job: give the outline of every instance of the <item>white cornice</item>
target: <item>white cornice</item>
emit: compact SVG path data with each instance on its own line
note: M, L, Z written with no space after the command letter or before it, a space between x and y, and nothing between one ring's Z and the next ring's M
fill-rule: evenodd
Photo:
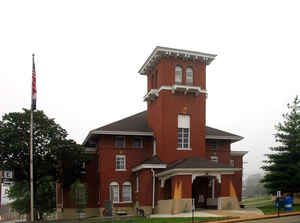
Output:
M154 133L152 132L141 132L125 131L105 131L99 130L95 130L91 132L93 133L91 134L107 135L126 135L143 136L154 136Z
M195 86L185 85L175 85L177 84L170 86L166 86L164 85L162 86L158 89L151 89L144 97L144 101L146 101L149 99L158 97L161 91L165 90L172 91L172 93L176 93L174 92L179 91L186 93L184 94L191 92L195 93L195 95L197 95L201 93L206 94L207 94L207 90L204 90L199 87Z
M84 153L89 154L95 154L97 150L96 148L92 147L87 147L84 149Z
M133 168L132 167L132 172L134 172L138 171L142 169L163 169L167 167L167 165L165 164L142 164L137 166Z
M159 60L162 55L184 58L185 59L192 59L201 61L207 64L208 65L214 60L217 55L193 51L177 49L164 47L157 46L145 62L138 72L139 73L143 75L146 75L145 71L150 67L150 68L155 64L157 60Z
M243 137L235 136L226 136L210 135L206 135L206 139L226 139L234 141L238 141L243 139Z
M230 154L232 156L243 156L249 152L247 151L231 151Z

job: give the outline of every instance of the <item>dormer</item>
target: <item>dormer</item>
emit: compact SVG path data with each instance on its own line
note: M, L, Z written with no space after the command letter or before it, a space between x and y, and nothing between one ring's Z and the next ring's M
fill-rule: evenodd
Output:
M182 93L197 96L202 93L207 95L205 79L206 68L214 59L216 55L199 52L184 50L162 47L157 46L138 72L142 75L146 75L148 83L147 92L143 100L150 102L156 99L159 95L160 91L165 90L169 90L173 93Z

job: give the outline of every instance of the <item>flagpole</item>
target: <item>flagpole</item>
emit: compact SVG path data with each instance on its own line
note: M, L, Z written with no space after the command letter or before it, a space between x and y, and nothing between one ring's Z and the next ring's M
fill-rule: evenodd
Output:
M33 182L33 111L31 108L30 123L30 192L31 198L30 196L31 204L30 208L31 212L31 221L34 221L34 202Z
M35 71L34 54L32 54L32 65L33 63L32 72L32 86L31 103L30 122L30 200L31 220L32 221L34 221L34 197L33 178L33 110L36 109L36 75Z

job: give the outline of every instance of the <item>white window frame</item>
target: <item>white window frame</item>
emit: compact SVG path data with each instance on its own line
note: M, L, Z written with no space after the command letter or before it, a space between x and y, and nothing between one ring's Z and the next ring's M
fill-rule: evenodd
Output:
M133 137L132 146L134 148L143 148L143 138L141 137ZM134 145L134 141L135 139L139 139L140 141L140 146L136 146Z
M217 156L212 156L210 157L211 161L218 163L219 161L219 157Z
M115 147L118 148L125 148L126 146L125 136L115 136ZM123 145L121 146L120 147L117 143L118 138L121 139L122 137L123 141Z
M178 120L177 139L177 150L191 150L190 145L190 115L178 115ZM187 133L187 138L186 136Z
M230 164L233 168L235 165L235 160L231 159L230 162Z
M122 186L122 203L128 203L132 202L132 184L128 181L127 181L123 183ZM126 190L124 190L124 187L128 187L129 189L129 194L126 194L126 197L127 195L129 199L127 200L124 199Z
M183 68L181 66L177 65L175 68L175 83L182 84L182 78Z
M119 188L119 184L116 182L114 181L110 183L109 188L110 200L114 203L119 203L120 201ZM116 188L116 192L115 193L114 188ZM118 196L115 196L116 195Z
M193 69L190 67L189 66L186 70L186 84L189 85L193 85Z
M126 155L116 155L115 166L116 164L115 168L117 168L114 170L119 171L126 171ZM120 168L121 166L118 167L118 163L120 159L123 159L123 168Z

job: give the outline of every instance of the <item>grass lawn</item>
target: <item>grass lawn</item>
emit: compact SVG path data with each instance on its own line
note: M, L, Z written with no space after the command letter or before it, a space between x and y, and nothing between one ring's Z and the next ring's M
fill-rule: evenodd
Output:
M268 205L259 207L256 207L265 213L264 214L268 215L273 214L277 214L277 209L275 209L275 205L273 203L272 205ZM281 208L280 213L287 213L295 211L300 211L300 204L293 204L293 206L292 211L285 211L282 209Z

